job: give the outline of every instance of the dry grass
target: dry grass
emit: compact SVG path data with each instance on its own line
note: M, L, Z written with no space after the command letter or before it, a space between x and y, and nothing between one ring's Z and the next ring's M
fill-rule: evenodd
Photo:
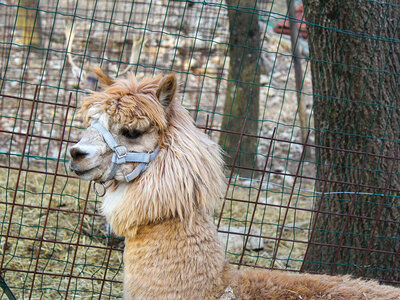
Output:
M106 278L112 280L122 280L122 253L114 249L110 254L109 269L105 268L109 253L107 249L98 249L93 246L108 247L111 239L107 236L104 217L85 215L79 242L80 246L76 246L81 219L79 214L54 210L46 211L49 204L51 208L70 211L83 211L89 183L70 178L21 171L16 198L15 193L18 171L1 168L0 173L0 207L2 252L12 209L12 219L10 233L8 240L4 266L9 269L25 270L22 272L6 271L5 279L19 300L28 297L32 282L33 275L25 271L33 272L36 267L39 244L39 240L29 240L44 237L40 252L37 271L61 275L63 276L36 275L32 299L64 298L76 250L76 257L73 272L74 276L102 278L107 270ZM278 237L280 226L285 212L284 208L267 206L259 204L255 212L253 228L262 236ZM254 202L250 203L232 202L228 201L224 210L222 226L235 227L248 226L255 206ZM299 268L305 249L305 244L285 241L281 241L274 267L294 269ZM310 213L291 209L287 216L286 225L296 223L302 225L297 228L285 228L282 237L286 239L307 240ZM276 245L275 241L266 239L262 249L245 251L243 263L256 266L270 267ZM97 297L102 285L101 280L81 279L70 280L69 295L86 299ZM286 205L290 196L290 190L282 191L278 185L271 186L261 192L261 202L282 206ZM255 201L257 195L258 181L251 185L245 182L236 182L229 192L228 197L238 199ZM122 295L122 284L105 282L102 298L114 298ZM294 192L291 205L299 207L310 207L312 203L305 193ZM92 191L89 192L86 213L98 213L99 203ZM230 249L229 244L235 235L230 235L227 245L227 258L232 262L239 262L241 249ZM30 162L30 170L42 169L45 163L48 170L54 170L55 162L41 162ZM16 158L9 161L14 167L20 159ZM60 163L59 172L63 173L64 163ZM30 205L45 207L41 208L26 207ZM74 245L56 243L53 241L69 243ZM115 247L122 247L121 241ZM16 205L9 205L15 200ZM47 217L47 225L43 228ZM52 193L54 179L54 189Z
M252 243L253 246L247 247L242 262L249 265L263 267L272 267L273 255L277 256L273 267L281 269L291 269L295 270L299 269L306 249L310 225L311 213L307 211L299 210L296 208L311 209L313 204L311 192L299 192L298 188L311 190L311 186L306 184L301 186L298 183L292 196L290 188L282 189L283 182L272 186L271 181L266 190L266 186L264 183L259 200L259 204L255 204L257 197L260 182L256 182L249 187L242 187L247 182L237 182L235 187L231 187L227 197L251 202L247 203L232 201L227 201L224 209L222 226L231 232L236 230L231 227L237 228L241 228L245 227L245 232L248 233L250 222L254 212L253 226L252 224L251 234L271 238L264 238L254 237ZM234 238L241 240L244 245L245 237L233 234L226 242L227 256L231 262L239 262L242 250L242 248L237 249L229 243L235 243L230 239ZM278 250L276 254L277 243L284 220L285 224ZM291 197L290 204L291 209L285 209ZM259 249L256 245L260 245Z
M94 246L109 247L110 239L106 233L104 218L95 216L86 215L83 221L82 231L78 241L81 246L76 246L81 219L81 215L73 213L47 209L50 202L50 208L69 211L83 211L89 183L74 179L57 176L57 177L30 172L21 172L18 191L15 198L15 189L17 181L18 171L0 169L0 198L2 202L0 206L2 252L5 241L5 236L8 230L10 237L7 241L4 268L23 270L25 273L10 271L6 272L5 279L14 292L17 299L24 299L28 297L32 282L33 274L25 271L33 272L35 269L39 272L58 274L63 276L36 275L32 299L51 299L49 297L64 298L76 251L76 258L72 273L74 276L102 278L107 271L106 278L112 280L122 280L122 252L115 250L111 251L109 267L106 271L105 266L110 250L96 248ZM73 278L70 283L69 295L81 298L88 298L97 297L103 281L87 279L77 279ZM122 294L122 285L117 283L105 282L103 293L105 299L107 295L114 297ZM99 204L91 190L89 194L86 213L98 213ZM36 169L45 162L31 164L30 169ZM39 262L36 258L38 255L40 240L43 235L43 241L40 249ZM13 203L14 197L16 205L7 205L3 202ZM12 211L11 227L8 229L11 213ZM26 206L39 206L44 208L34 208ZM54 189L51 195L54 183Z

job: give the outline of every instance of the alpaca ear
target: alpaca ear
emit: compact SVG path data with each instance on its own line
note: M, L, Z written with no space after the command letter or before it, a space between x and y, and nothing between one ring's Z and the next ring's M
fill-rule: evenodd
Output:
M108 86L112 85L114 82L114 80L106 74L104 72L100 67L101 66L97 66L95 67L91 67L91 70L97 74L98 79L103 85Z
M165 109L166 108L167 108L173 99L175 95L176 89L177 84L175 75L176 74L172 73L167 76L166 76L162 79L159 87L156 94L158 99Z

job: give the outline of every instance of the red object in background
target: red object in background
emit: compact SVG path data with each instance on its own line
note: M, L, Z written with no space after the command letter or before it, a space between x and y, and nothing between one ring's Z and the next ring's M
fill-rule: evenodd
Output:
M296 18L302 21L296 23L298 27L300 36L306 39L307 37L306 25L303 21L303 14L304 10L303 7L303 3L300 3L296 8L295 13L296 11ZM275 33L290 35L290 22L287 16L284 20L280 21L273 29Z

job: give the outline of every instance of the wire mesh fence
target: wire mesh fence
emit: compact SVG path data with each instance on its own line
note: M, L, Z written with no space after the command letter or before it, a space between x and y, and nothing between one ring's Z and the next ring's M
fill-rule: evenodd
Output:
M1 299L11 297L8 288L18 299L79 298L115 299L122 296L122 251L125 244L121 238L113 236L100 212L100 199L96 197L90 184L73 176L67 168L69 146L76 142L82 127L78 110L88 90L98 90L97 81L89 67L99 65L112 77L127 77L132 71L137 77L150 76L163 72L175 72L180 83L179 98L192 115L197 125L225 149L227 161L226 172L228 187L216 210L215 219L229 261L234 265L295 271L322 272L334 274L347 272L393 284L400 283L398 257L400 251L398 209L398 152L377 152L367 147L363 150L345 147L343 142L347 137L344 132L335 132L333 146L320 143L321 128L315 125L313 97L320 95L312 87L309 46L306 41L301 6L296 2L297 11L290 13L292 20L300 24L292 41L286 34L288 9L285 1L250 1L253 5L234 5L228 1L104 1L26 1L0 1L0 75L0 251ZM249 82L230 76L233 47L241 49L242 56L253 55L250 44L237 45L232 36L232 21L243 13L257 24L257 35L261 39L256 49L256 67ZM231 109L225 110L230 95L236 95L247 86L258 89L257 117L250 116L249 109L235 115L233 98ZM357 176L334 177L333 173L338 169L357 170ZM243 163L243 157L249 154L244 145L256 144L251 163ZM398 138L385 139L386 147L398 148ZM239 123L239 127L223 125L225 116L232 117L230 123ZM362 179L371 176L384 178L372 184ZM379 3L382 7L398 9L399 4ZM390 39L393 46L399 48L399 36ZM226 142L228 134L236 137L235 144ZM308 22L307 27L319 29L321 25ZM342 29L331 27L328 31L341 34ZM370 208L367 214L363 208L366 204ZM236 84L233 93L229 83ZM385 140L370 136L371 140ZM368 32L362 38L370 39ZM357 227L365 228L361 234ZM344 157L345 164L337 158Z

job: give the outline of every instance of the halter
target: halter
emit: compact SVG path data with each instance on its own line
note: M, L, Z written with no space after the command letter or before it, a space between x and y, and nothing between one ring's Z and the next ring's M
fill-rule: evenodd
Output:
M136 178L148 168L148 164L156 157L159 152L159 146L154 151L150 153L140 152L128 152L126 147L122 145L118 145L110 132L103 126L97 121L93 121L90 127L96 129L102 136L104 140L110 148L114 151L111 162L110 166L111 170L110 174L106 180L100 183L103 187L103 192L99 193L94 184L94 189L97 195L101 197L106 193L106 188L104 183L114 178L115 175L120 164L132 162L140 163L134 170L128 174L124 176L126 182L130 182Z

